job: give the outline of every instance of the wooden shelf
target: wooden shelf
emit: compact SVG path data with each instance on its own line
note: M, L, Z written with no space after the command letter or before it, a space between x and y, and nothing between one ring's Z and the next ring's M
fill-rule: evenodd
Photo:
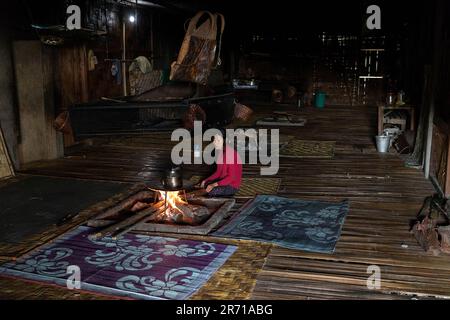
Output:
M394 106L389 106L382 105L378 106L378 135L382 134L383 133L385 121L384 122L385 112L388 111L405 111L408 113L409 119L409 129L412 131L416 130L415 129L415 107L410 105Z

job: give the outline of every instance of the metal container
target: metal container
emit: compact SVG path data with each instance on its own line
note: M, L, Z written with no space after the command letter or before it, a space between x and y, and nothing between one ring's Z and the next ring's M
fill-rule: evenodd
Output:
M399 105L403 105L406 103L404 102L405 96L405 92L403 91L399 91L397 95L396 104Z
M391 106L395 104L395 97L396 99L395 93L390 91L391 92L388 92L386 100L386 104L389 106Z
M315 94L315 100L314 98L315 107L318 108L324 108L325 106L326 97L326 93L322 91L317 91Z
M376 141L377 151L380 153L387 153L389 149L390 145L390 141L391 137L387 135L379 135L381 136L376 136Z
M165 171L165 175L164 176L161 180L162 185L167 189L175 189L182 188L183 186L182 172L181 167L173 167Z
M300 95L297 95L297 107L299 108L303 108L305 104L304 101L304 96Z

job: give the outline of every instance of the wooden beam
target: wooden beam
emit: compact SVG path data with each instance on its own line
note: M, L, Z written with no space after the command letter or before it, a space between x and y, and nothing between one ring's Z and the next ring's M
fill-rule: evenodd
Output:
M432 144L433 138L432 140L433 133L434 111L434 101L432 101L430 105L429 116L428 114L427 130L425 146L424 167L425 177L428 179L430 176L431 156Z
M444 192L444 196L449 199L450 195L450 150L450 136L448 133L447 135L447 141L446 146L447 150L446 151L446 164L445 175Z
M8 178L14 176L15 174L14 170L8 151L4 137L3 132L1 126L0 128L0 179Z

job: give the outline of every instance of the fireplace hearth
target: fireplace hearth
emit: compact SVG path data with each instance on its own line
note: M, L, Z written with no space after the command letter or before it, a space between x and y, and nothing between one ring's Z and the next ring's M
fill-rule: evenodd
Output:
M184 189L178 190L165 190L154 188L146 188L129 196L115 205L107 209L88 221L87 225L96 228L96 232L90 236L94 238L101 238L109 236L116 239L128 232L133 231L176 233L204 235L209 233L231 214L230 210L235 204L235 199L201 197L186 193Z

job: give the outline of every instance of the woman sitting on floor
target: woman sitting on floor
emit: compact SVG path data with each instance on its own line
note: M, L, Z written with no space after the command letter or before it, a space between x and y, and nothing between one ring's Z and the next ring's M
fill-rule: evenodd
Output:
M238 190L240 186L242 177L242 162L240 157L236 150L235 150L225 142L225 130L221 129L221 134L216 134L213 141L216 153L216 162L217 168L214 174L201 182L201 188L206 188L207 195L212 197L229 196L233 196Z

